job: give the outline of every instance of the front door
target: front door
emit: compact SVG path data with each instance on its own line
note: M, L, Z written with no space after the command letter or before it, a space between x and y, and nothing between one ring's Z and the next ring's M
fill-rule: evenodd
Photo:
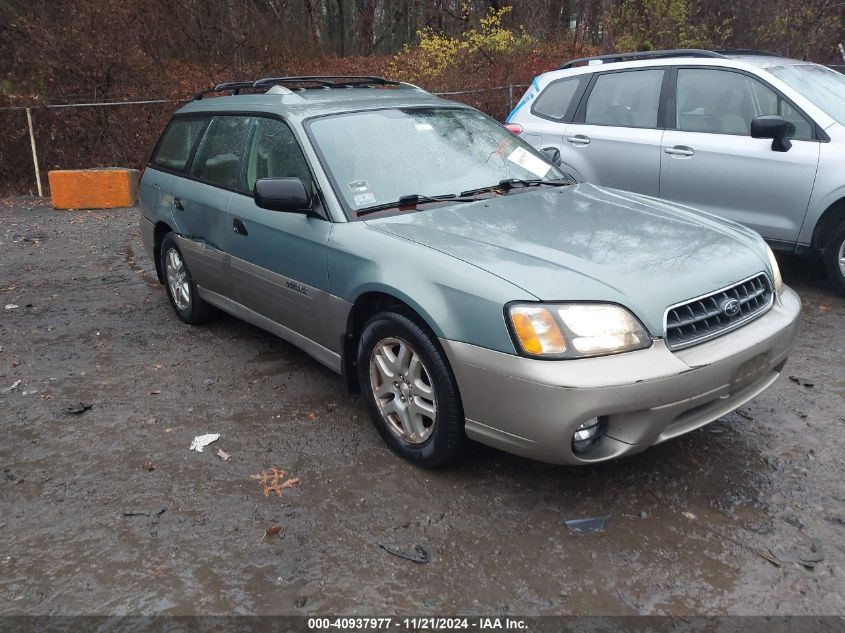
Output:
M293 176L302 179L307 191L314 191L313 179L305 158L293 133L286 123L276 118L258 117L253 121L248 148L245 156L239 189L230 202L228 224L233 289L235 300L251 310L324 347L335 349L339 342L329 336L324 325L326 303L328 299L327 244L332 225L324 219L304 214L273 211L257 208L251 195L256 179ZM297 342L296 337L286 337Z
M793 242L797 239L809 202L819 158L819 142L813 139L813 129L809 122L786 101L759 80L743 73L711 68L678 68L675 104L676 129L664 132L661 157L660 197L692 206L749 226L768 239ZM767 114L779 114L797 127L789 152L772 151L772 140L750 138L750 127L752 118Z

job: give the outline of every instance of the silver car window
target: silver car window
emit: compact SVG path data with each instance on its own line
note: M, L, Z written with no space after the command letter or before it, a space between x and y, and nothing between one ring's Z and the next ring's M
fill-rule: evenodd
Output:
M581 81L581 77L574 77L557 81L550 83L537 98L531 112L539 115L556 119L560 119L565 116L570 106L573 97L577 91Z
M842 125L845 125L845 75L825 67L813 64L797 64L795 65L768 68L767 70L812 102Z
M659 69L607 73L598 76L592 89L586 105L585 124L643 128L656 128L657 124L660 95L664 71Z
M720 69L678 68L676 105L677 129L684 131L739 135L750 135L751 120L757 116L779 114L795 125L796 131L792 138L799 140L812 140L814 131L807 120L771 89L759 81L745 74Z

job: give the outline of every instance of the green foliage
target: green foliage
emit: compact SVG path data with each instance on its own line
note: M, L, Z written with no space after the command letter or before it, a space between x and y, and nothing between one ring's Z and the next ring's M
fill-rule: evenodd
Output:
M723 48L731 37L733 26L733 15L707 22L699 18L699 7L691 0L623 0L611 9L607 16L607 29L614 40L613 47L615 51L657 50L671 48Z

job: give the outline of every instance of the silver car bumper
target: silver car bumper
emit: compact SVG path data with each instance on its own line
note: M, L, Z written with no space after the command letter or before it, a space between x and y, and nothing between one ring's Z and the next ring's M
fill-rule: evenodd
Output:
M800 328L801 303L797 294L786 286L774 305L764 316L714 340L673 353L659 339L650 349L612 356L568 361L543 361L524 358L453 341L441 340L457 379L465 410L467 435L479 442L534 459L560 464L581 464L602 461L635 453L713 422L759 395L778 379ZM598 415L604 419L605 433L585 454L573 453L571 441L577 426Z

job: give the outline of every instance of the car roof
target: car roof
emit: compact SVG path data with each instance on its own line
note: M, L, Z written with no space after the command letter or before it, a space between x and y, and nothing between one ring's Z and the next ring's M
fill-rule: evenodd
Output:
M403 83L387 87L315 88L291 91L287 89L271 89L266 92L207 97L192 100L178 110L177 114L212 112L248 112L282 114L289 118L302 120L309 117L363 110L404 107L420 107L424 106L469 108L469 106L440 98L412 84Z
M810 65L814 62L805 61L778 55L730 54L726 58L745 62L764 69L774 67L778 67L796 65Z
M584 74L633 68L680 65L696 65L734 68L750 70L754 68L762 70L793 65L813 65L813 63L777 55L754 51L744 52L727 52L705 56L693 54L685 55L681 49L671 55L648 57L619 61L593 62L578 66L567 66L549 71L538 76L544 83L560 78Z

